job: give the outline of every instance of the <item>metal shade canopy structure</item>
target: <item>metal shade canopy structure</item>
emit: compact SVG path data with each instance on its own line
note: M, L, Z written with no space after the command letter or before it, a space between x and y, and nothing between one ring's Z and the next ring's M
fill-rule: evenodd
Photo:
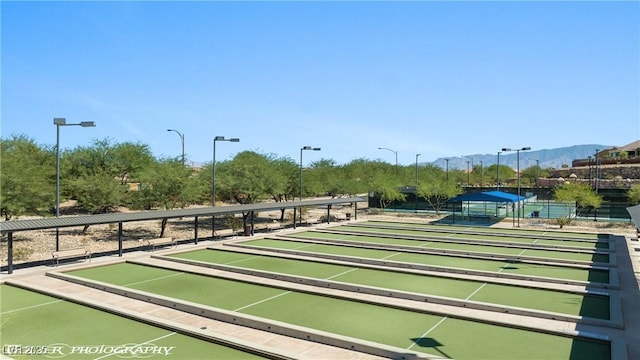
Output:
M327 207L327 223L330 223L330 213L331 205L340 204L346 204L355 205L354 218L357 219L357 202L367 202L366 198L356 197L348 197L350 198L309 200L304 201L276 202L253 204L233 205L229 206L168 210L149 211L126 213L116 213L37 219L15 220L0 222L0 234L7 234L8 246L8 261L7 270L10 275L13 271L13 232L80 226L118 223L118 255L123 256L122 236L122 223L129 222L191 217L195 218L194 225L194 243L198 243L198 216L213 216L221 214L268 211L297 208L302 206L315 207Z
M472 201L479 202L510 203L515 203L524 200L526 197L517 195L500 191L487 191L489 192L484 192L461 195L453 198L449 199L449 202L468 202ZM455 211L454 213L454 222L455 220Z
M467 194L458 196L450 199L449 201L453 202L474 201L497 202L517 202L519 198L521 201L526 197L512 194L500 191L490 191L486 192Z

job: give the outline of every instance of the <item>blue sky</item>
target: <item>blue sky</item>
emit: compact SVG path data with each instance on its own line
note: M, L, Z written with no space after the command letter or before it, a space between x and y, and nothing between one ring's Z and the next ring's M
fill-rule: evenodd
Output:
M378 147L396 150L400 164L412 164L419 152L421 161L472 154L492 154L504 147L531 147L536 150L591 143L621 145L640 139L640 2L631 2L248 2L1 2L1 138L24 134L40 144L56 145L54 117L64 117L69 122L96 121L96 128L66 127L61 129L61 148L90 145L93 140L109 138L115 143L130 142L147 144L156 157L180 157L180 137L166 129L173 128L184 134L187 160L198 163L211 162L213 136L240 137L240 143L216 143L216 161L225 160L245 149L299 159L302 146L322 147L322 152L304 152L304 164L324 158L343 164L360 157L394 162L394 154Z

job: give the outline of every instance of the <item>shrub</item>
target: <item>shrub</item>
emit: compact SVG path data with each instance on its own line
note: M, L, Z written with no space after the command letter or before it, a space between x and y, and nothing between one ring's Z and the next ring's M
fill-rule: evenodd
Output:
M319 219L319 222L322 223L326 223L327 221L327 217L326 215L322 215ZM335 215L331 215L330 218L330 222L334 222L338 221L337 217Z
M556 219L557 224L559 225L561 229L565 226L563 225L569 225L572 221L573 220L571 217L567 216L561 216Z
M24 261L28 260L30 256L34 253L33 249L29 247L20 247L15 249L13 253L13 257L15 261Z

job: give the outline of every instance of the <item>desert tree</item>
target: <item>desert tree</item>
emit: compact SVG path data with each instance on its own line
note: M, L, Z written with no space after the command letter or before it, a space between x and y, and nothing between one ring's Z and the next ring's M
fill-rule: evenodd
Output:
M44 215L51 214L55 205L55 148L49 148L36 144L34 140L24 135L15 135L10 138L0 140L0 193L0 210L4 219L8 220L15 216L26 215Z

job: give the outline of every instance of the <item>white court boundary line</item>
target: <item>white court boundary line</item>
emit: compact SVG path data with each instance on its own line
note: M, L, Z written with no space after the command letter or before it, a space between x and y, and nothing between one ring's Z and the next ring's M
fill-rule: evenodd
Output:
M428 330L420 337L423 338L428 335L428 334L434 330L446 320L450 317L446 316ZM468 296L463 300L468 300L476 294L485 287L489 283L485 282L481 285ZM407 350L411 350L416 344L415 342L405 349ZM524 249L516 256L521 256L528 249ZM506 269L504 267L497 271L497 273L499 273ZM534 244L539 240L537 239L532 243Z
M266 302L277 298L288 294L292 293L292 291L286 291L282 293L265 299L243 306L232 311L240 311L258 304Z
M49 305L61 302L64 300L53 300L55 301L51 301L34 305L30 306L7 311L0 313L0 315L4 315L9 314L16 312L22 311Z
M186 274L183 272L179 272L175 274L171 274L155 278L145 280L131 283L123 285L121 286L129 287L127 286L137 285L149 282L151 282L163 279L177 276Z

